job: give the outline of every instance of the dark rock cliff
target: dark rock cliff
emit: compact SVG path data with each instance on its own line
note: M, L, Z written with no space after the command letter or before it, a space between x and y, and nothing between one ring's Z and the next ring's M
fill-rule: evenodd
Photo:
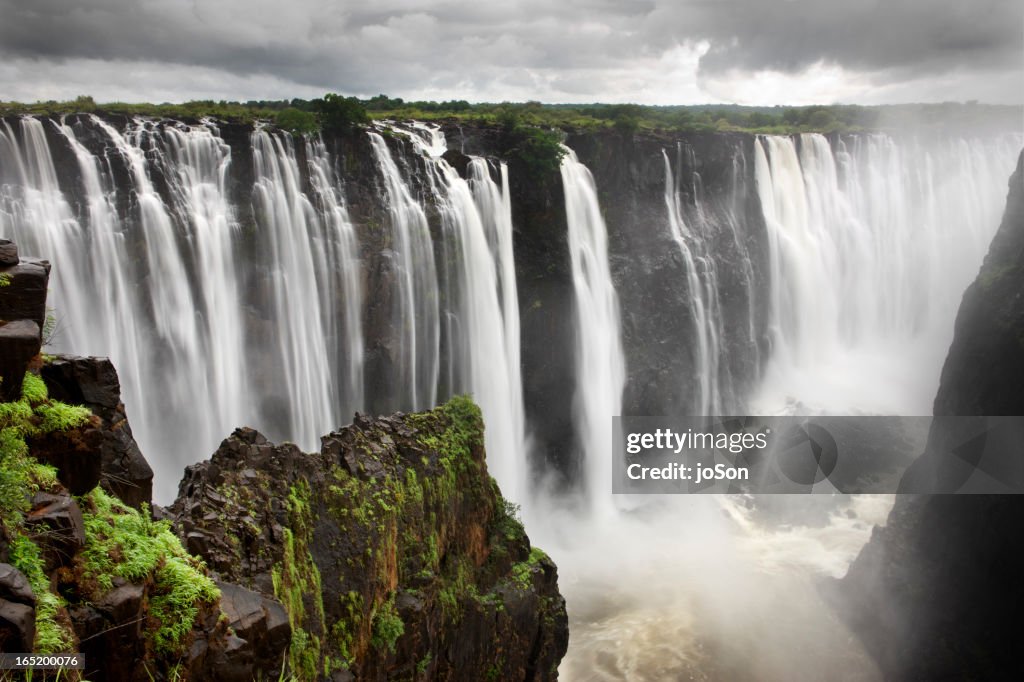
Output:
M283 603L293 626L288 661L299 678L379 680L553 679L569 641L564 601L558 592L556 568L543 552L530 546L513 508L505 503L485 468L480 412L468 399L458 398L431 412L374 419L358 417L353 425L324 437L321 452L306 454L289 444L274 446L254 430L240 429L224 442L211 460L189 467L172 510L184 543L222 577Z
M885 527L877 529L838 587L840 610L878 662L888 680L980 679L1005 680L1024 678L1020 614L1024 606L1024 499L1020 496L976 495L899 495ZM933 412L937 416L1024 415L1024 252L1024 154L1010 180L1006 212L976 281L966 291L957 317L954 340L944 366ZM936 423L929 436L928 450L904 479L903 487L914 490L913 478L956 443L955 427Z
M699 414L694 328L694 293L689 290L686 263L671 235L666 200L666 155L680 195L682 218L692 235L691 248L701 243L713 257L725 334L719 375L725 415L743 413L742 397L759 377L758 359L766 352L767 254L766 232L753 178L753 135L724 133L626 134L611 130L570 136L567 143L593 173L609 234L609 257L622 312L622 330L628 373L623 405L624 414ZM701 268L699 252L693 255ZM701 272L702 283L709 273Z

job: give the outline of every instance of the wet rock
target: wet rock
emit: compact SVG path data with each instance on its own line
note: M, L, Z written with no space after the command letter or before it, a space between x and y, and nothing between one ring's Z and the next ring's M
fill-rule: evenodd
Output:
M2 296L0 296L0 320L32 320L42 331L46 317L46 299L50 265L47 261L22 258L16 266L0 267L0 275L4 275L8 284L2 288Z
M11 602L0 598L0 651L11 652L32 652L35 633L35 610L33 606Z
M8 239L0 239L0 266L10 266L17 265L19 261L17 245Z
M133 584L129 583L113 589L104 596L97 606L113 623L121 624L139 620L146 591L145 586L140 584Z
M0 401L13 401L20 398L22 383L29 361L38 354L41 346L40 329L33 320L18 320L5 322L0 317L0 376L3 380L0 384Z
M215 656L209 666L213 679L224 682L249 682L254 679L253 647L245 640L235 635L228 635L224 649Z
M101 421L88 428L71 456L66 448L50 448L53 463L62 472L61 481L76 493L83 488L90 490L98 481L110 492L132 507L152 502L152 470L135 441L121 401L119 378L113 365L108 358L60 356L43 365L40 372L52 398L72 404L79 404L90 408Z
M20 571L3 562L0 566L0 651L11 652L32 652L35 629L35 596L25 576Z
M262 671L280 669L283 655L291 639L291 629L286 612L278 602L246 588L226 582L217 582L221 592L221 609L227 615L232 631L247 644L249 663Z
M65 431L57 431L32 437L31 445L33 456L40 461L58 468L58 480L69 490L72 495L82 495L90 491L100 483L103 474L100 447L104 438L101 429L95 427L97 422Z
M74 556L85 544L84 520L77 502L68 494L54 494L39 492L33 498L31 511L26 515L25 522L38 541L45 549L44 555L48 571L57 567L70 565Z
M36 604L35 596L27 579L19 570L6 563L0 563L0 598L13 602L32 606Z

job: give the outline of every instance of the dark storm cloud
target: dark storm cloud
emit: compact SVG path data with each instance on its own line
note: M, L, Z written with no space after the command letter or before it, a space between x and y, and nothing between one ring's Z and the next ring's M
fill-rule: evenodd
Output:
M793 0L781 3L768 3L755 0L728 0L724 2L693 3L675 14L680 19L687 14L702 36L711 42L711 48L701 61L702 69L717 72L733 68L744 70L768 69L795 72L821 59L854 70L895 69L906 72L926 72L958 67L1017 66L1022 62L1024 6L1019 0L919 0L822 2L815 0Z
M588 0L573 2L530 0L473 3L414 0L360 3L311 0L0 0L0 54L19 68L96 59L96 79L115 78L124 65L141 62L224 73L238 80L260 75L277 83L363 94L459 90L490 94L509 86L513 91L585 97L588 81L595 100L637 79L629 74L661 68L657 61L681 45L706 49L699 62L699 76L715 79L731 73L753 73L766 70L796 73L821 62L891 82L960 70L1003 74L1020 71L1024 6L1019 0L899 0L888 2L794 0L770 3L757 0L691 0L687 2Z

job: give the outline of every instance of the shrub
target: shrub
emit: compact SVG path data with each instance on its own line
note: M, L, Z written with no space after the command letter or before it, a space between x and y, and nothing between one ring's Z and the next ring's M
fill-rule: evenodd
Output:
M311 112L303 111L293 107L289 107L280 111L275 115L274 122L277 127L293 134L311 134L316 132L319 128L316 115Z
M344 97L338 94L328 93L323 98L312 101L312 108L318 115L321 126L324 131L336 133L348 133L357 127L370 121L365 109L356 97Z

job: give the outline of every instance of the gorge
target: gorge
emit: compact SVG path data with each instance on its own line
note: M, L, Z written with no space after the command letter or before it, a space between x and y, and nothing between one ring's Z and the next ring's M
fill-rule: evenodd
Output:
M617 414L930 414L961 295L975 275L1003 214L1005 184L1024 141L1018 130L776 135L599 131L566 133L559 173L541 172L505 151L500 127L384 121L350 134L294 136L267 126L77 114L3 119L0 129L0 236L15 240L23 252L52 262L53 351L109 356L120 373L127 412L140 447L155 469L154 499L169 504L184 467L204 460L232 430L244 424L309 452L358 412L424 411L459 394L471 394L483 413L488 467L506 497L521 506L525 528L559 567L573 635L560 671L566 679L653 679L688 674L700 679L815 679L825 665L842 667L851 679L876 679L880 671L815 591L818 577L841 577L893 502L879 497L770 503L754 499L624 498L610 495L610 416Z

